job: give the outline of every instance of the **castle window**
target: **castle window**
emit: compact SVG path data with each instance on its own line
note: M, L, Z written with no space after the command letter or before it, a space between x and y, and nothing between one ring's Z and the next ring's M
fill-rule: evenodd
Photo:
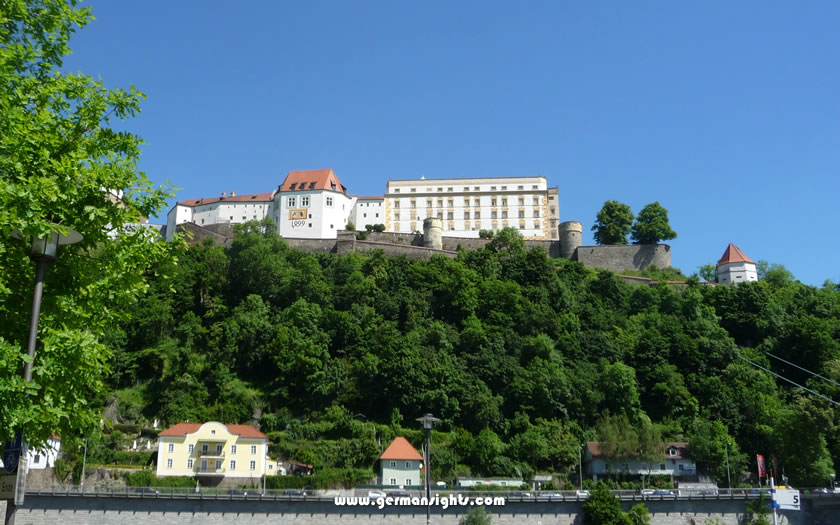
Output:
M309 189L314 189L315 187L315 182L310 182L309 187Z
M477 186L473 188L475 192L476 191L480 191L480 187L478 186Z
M401 208L400 207L400 203L399 201L395 201L394 203L394 207L397 209Z
M438 187L437 190L438 192L442 192L443 190L443 188L442 187Z
M520 197L518 200L518 203L520 206L524 206L524 197Z
M534 197L533 200L533 205L538 206L540 203L539 197Z
M497 200L496 198L492 198L491 201L491 206L497 206Z
M501 190L503 191L507 190L507 186L501 186Z
M523 185L519 185L517 189L520 190L524 190L524 186Z
M496 186L491 186L491 191L496 191Z
M411 200L411 206L410 206L412 209L416 209L416 202L415 200Z
M447 187L447 191L449 192L452 192L453 190L453 188L451 187Z
M494 209L492 212L491 210L491 219L496 219L497 217L497 213Z
M454 200L452 199L448 199L448 207L453 207L454 205Z
M502 211L502 217L503 219L507 219L508 217L508 211L504 210L506 211Z
M332 207L333 205L333 198L328 196L327 198L326 196L326 206L328 207Z
M540 223L539 221L535 221L534 224L534 228L536 229L540 229Z
M474 214L474 218L477 220L481 218L480 211L475 211Z
M297 183L292 183L290 187L290 190L295 190L296 188Z
M309 207L309 197L307 196L302 196L301 199L301 206L304 207Z
M540 217L540 213L538 209L534 209L536 210L533 210L533 216L534 218L538 218Z
M449 220L453 220L454 218L454 212L450 211L447 214L447 219Z
M443 203L444 201L442 199L438 199L437 203L438 207L443 207Z
M464 218L465 220L469 220L470 218L470 213L469 211L465 211L464 214Z
M441 211L437 212L437 218L439 219L443 219L443 212L439 212Z
M416 188L412 188L411 187L410 192L415 193L416 193Z
M502 198L502 206L506 206L508 205L508 201L507 198Z
M525 216L525 211L523 210L519 210L518 213L519 218L524 218Z
M465 187L464 186L463 191L467 192L465 191L469 191L469 187Z
M400 188L395 188L394 191L394 193L400 193Z

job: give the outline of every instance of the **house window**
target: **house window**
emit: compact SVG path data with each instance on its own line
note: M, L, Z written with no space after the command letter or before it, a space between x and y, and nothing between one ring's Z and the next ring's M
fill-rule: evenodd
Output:
M453 220L454 218L454 212L450 211L447 214L447 219L449 220Z
M508 217L508 211L504 210L506 211L502 211L502 217L503 219L507 219Z
M221 469L222 467L222 460L216 460L215 467L217 471Z
M223 445L221 444L217 444L216 447L216 452L217 454L221 454L223 449Z
M36 454L34 457L34 462L35 464L39 464L40 462L40 454Z
M508 205L508 201L507 198L503 198L502 201L502 206L506 206Z
M447 191L450 192L454 191L453 190L453 187L447 187Z
M194 444L189 444L188 447L188 453L191 454L193 453L194 449Z
M497 217L497 211L493 210L492 212L491 210L491 219L496 219Z
M412 485L412 480L410 478L406 478L405 483L406 486L408 486Z
M472 189L475 191L480 191L480 187L477 186Z
M496 186L491 186L491 191L496 191Z
M191 458L190 457L187 461L187 469L192 469L194 464L194 460Z
M437 190L438 192L442 192L443 190L443 188L442 187L438 187Z
M230 460L229 466L230 464L230 470L232 471L236 469L236 461L234 460Z
M524 198L522 197L521 196L518 200L519 205L522 206L524 205Z
M501 190L504 191L508 190L507 189L507 186L501 186Z
M497 206L497 200L496 198L492 198L491 201L491 206Z
M440 207L443 207L443 202L445 202L441 199L439 199L437 204L439 208Z
M519 190L524 190L524 186L522 185L520 185L516 188Z
M400 193L400 189L399 188L395 188L394 191L394 193Z
M539 210L535 209L534 211L533 209L533 216L534 218L538 218L540 217L540 213Z
M390 481L390 485L396 486L397 485L397 481L396 478L391 478Z
M405 464L405 468L408 469L412 468L412 462L410 461L406 461Z
M540 202L538 197L534 197L533 200L533 205L537 206L541 203Z
M169 443L168 446L168 452L172 453L174 450L174 445L173 443Z
M231 454L236 454L237 452L237 445L231 445Z
M465 187L464 186L463 191L467 192L465 191L469 191L469 187Z
M200 466L200 471L202 472L206 472L207 470L207 460L202 458Z
M464 218L465 220L469 220L470 218L470 213L469 211L465 211L464 214Z
M174 459L170 458L168 459L167 460L167 469L171 469L173 466L173 460Z
M541 228L539 220L534 222L534 227L535 229L539 229Z
M416 202L415 200L411 200L410 206L412 209L416 209Z
M684 470L684 466L683 464L679 464L678 466L678 470L682 471Z
M202 446L201 450L202 454L207 454L209 447L207 444L202 444Z
M253 460L252 459L249 463L249 470L254 471L256 468L256 462Z
M326 206L328 207L332 207L333 205L333 198L331 197L326 197Z
M532 189L536 190L538 189L538 185L534 185L533 184Z
M430 208L432 207L432 202L434 202L430 199L429 198L426 202L426 206Z
M295 207L296 205L296 197L288 197L288 207Z
M436 216L437 218L442 220L443 218L443 212L438 212Z
M666 469L666 465L664 464L660 464L660 470L664 470L663 471Z
M273 464L269 464L268 467L269 470L273 470L273 466L274 466Z
M610 469L610 465L607 463L605 463L604 466L605 471L609 471Z
M475 211L474 214L474 218L476 219L480 219L481 217L480 211Z
M400 207L400 203L399 201L395 201L394 204L394 208L399 209Z
M392 468L396 468L396 464L397 462L392 460L391 462L390 460L390 467Z
M448 199L447 203L448 207L453 207L454 205L454 200L452 199Z
M525 211L523 210L519 210L519 218L524 218L525 216Z
M309 197L307 196L302 196L301 199L301 206L304 207L309 207Z
M257 446L252 444L250 450L252 455L257 453Z
M411 192L413 193L416 192L416 188L411 188L410 191Z

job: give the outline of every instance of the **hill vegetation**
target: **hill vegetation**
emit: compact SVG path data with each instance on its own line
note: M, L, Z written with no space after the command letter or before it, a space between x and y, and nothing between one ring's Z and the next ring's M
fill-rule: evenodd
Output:
M109 387L119 406L117 417L124 423L199 421L242 423L258 418L276 456L314 464L317 469L369 469L394 435L404 435L419 448L423 433L414 419L429 411L442 420L433 434L433 478L448 480L458 474L509 476L547 471L566 476L576 465L583 440L609 440L608 455L657 456L665 440L688 440L700 466L725 485L727 452L735 481L748 472L755 453L775 455L793 485L823 485L840 454L837 406L766 373L761 366L835 400L840 389L772 356L840 381L840 292L832 282L819 289L803 285L783 271L769 271L764 280L735 287L700 285L696 277L681 287L629 285L609 271L592 271L573 261L550 258L540 248L527 251L515 231L503 231L484 249L418 261L373 254L311 254L294 250L268 229L251 223L240 229L230 249L207 243L185 249L177 263L158 267L147 295L106 342L113 350Z

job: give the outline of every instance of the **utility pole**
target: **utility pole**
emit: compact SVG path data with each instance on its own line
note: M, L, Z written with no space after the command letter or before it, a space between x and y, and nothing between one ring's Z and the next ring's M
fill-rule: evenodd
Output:
M731 494L731 489L732 489L731 485L730 468L728 454L728 449L729 441L725 442L726 461L727 467L728 489L730 496Z

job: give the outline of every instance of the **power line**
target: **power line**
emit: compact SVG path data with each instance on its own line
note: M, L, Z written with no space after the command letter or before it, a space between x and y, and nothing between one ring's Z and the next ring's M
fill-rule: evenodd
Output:
M800 366L786 360L782 358L769 353L770 352L765 352L765 354L797 368L810 374L814 376L829 382L837 386L840 386L840 383L837 382L816 373L810 371Z
M736 353L737 357L747 362L752 365L765 371L776 377L777 377L794 385L835 405L840 406L840 403L833 400L824 395L817 392L799 384L776 373L758 364L747 359L740 355L740 353Z

